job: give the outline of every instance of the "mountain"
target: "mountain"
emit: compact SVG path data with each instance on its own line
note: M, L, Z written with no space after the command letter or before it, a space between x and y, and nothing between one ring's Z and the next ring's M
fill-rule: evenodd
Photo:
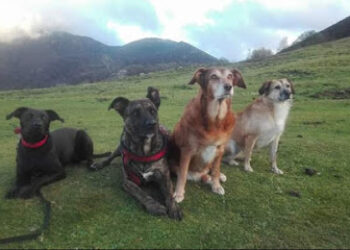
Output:
M350 36L350 16L329 27L309 37L302 41L292 45L281 51L280 53L290 51L304 47L331 41L336 40Z
M14 89L27 88L48 87L63 84L77 84L83 82L94 82L127 74L129 75L143 73L176 66L194 64L208 64L217 62L216 58L198 49L187 43L153 38L142 39L122 46L108 46L88 37L79 36L64 32L54 32L35 39L24 38L16 40L11 43L0 43L0 89Z

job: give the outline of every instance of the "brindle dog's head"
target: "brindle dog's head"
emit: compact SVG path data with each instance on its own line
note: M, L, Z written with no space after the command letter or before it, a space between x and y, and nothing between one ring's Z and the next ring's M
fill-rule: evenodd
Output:
M157 132L159 128L158 121L158 107L160 103L159 94L158 90L152 87L151 92L149 88L148 94L149 98L136 100L131 101L123 97L118 97L113 100L108 109L114 109L121 115L124 120L124 128L126 132L130 134L135 136L144 138L151 137ZM152 94L153 92L158 93L153 95Z
M283 78L284 79L280 79L268 81L262 84L261 88L259 90L259 94L267 97L273 101L276 102L283 102L292 99L295 93L293 84L289 79Z
M20 107L11 113L6 116L7 121L13 117L20 119L21 131L22 137L27 141L33 143L39 141L44 138L43 137L49 133L49 126L51 121L59 120L64 123L64 121L55 111L51 110L41 110L33 109L25 107Z
M231 98L234 93L233 87L237 86L242 88L246 88L243 78L241 74L238 70L234 69L220 68L199 68L194 74L189 84L193 84L196 82L200 85L202 90L204 94L212 98L220 101L226 98Z

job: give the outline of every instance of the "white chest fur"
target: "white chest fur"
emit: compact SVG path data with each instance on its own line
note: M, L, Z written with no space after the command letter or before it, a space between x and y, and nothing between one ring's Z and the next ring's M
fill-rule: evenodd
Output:
M292 103L286 102L283 103L278 103L274 104L274 110L272 119L263 123L263 128L257 141L256 145L258 148L263 147L271 143L276 137L281 135L283 133L289 112Z
M224 101L218 102L220 101L214 100L208 104L208 114L211 120L215 120L217 117L221 120L225 117L228 111L227 103Z
M217 147L213 145L211 146L207 146L201 153L202 158L205 163L209 163L209 162L213 161L214 158L216 154L217 148Z

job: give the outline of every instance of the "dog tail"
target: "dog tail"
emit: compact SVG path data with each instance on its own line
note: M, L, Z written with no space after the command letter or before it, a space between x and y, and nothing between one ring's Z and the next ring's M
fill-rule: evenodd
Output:
M93 153L93 158L101 158L106 157L111 155L111 152L104 152L106 153L94 154Z

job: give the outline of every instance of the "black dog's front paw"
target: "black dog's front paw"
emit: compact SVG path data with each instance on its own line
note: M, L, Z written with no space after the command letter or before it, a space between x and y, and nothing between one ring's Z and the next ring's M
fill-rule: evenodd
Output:
M28 186L21 188L18 194L18 198L19 197L23 199L27 199L31 198L35 195L35 191L33 190L31 186Z
M87 168L92 171L97 171L103 168L103 165L104 164L95 162L91 164L91 165Z
M181 221L183 217L183 214L180 207L174 202L170 208L169 207L168 215L170 218Z

